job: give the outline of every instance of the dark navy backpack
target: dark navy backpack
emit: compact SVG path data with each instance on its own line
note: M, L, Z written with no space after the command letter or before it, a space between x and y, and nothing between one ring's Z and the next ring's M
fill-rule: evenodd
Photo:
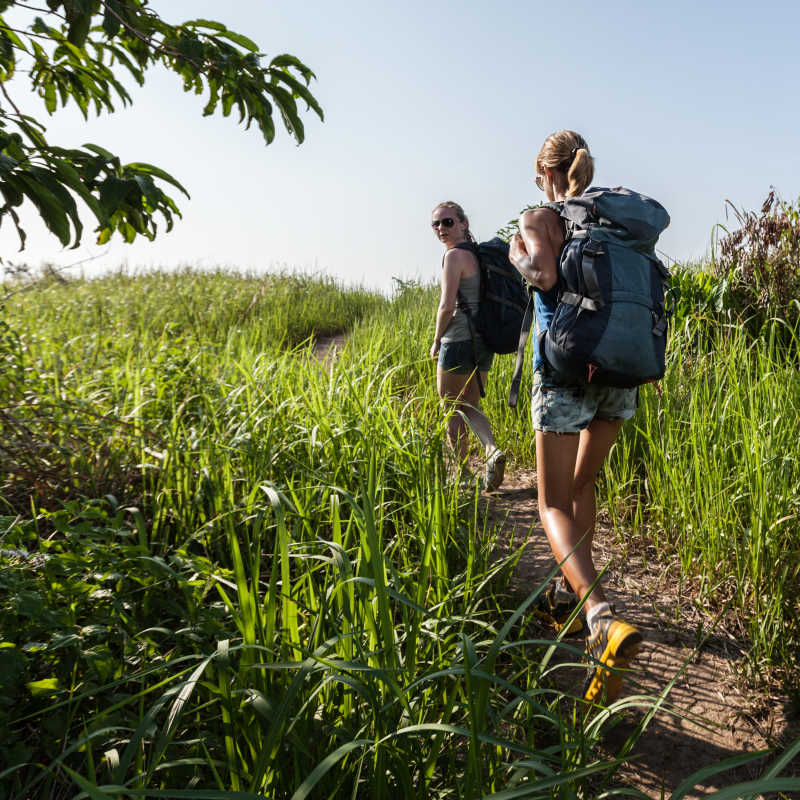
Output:
M509 245L498 237L483 243L461 242L455 247L468 250L476 256L480 271L479 307L477 313L472 314L459 291L459 306L466 315L474 341L475 331L479 333L489 350L497 354L505 354L517 351L522 323L529 297L521 276L509 261ZM484 392L478 376L482 397Z
M664 376L667 330L664 285L669 273L655 253L656 240L670 222L669 214L656 200L620 187L614 189L591 187L583 195L565 200L559 212L566 223L567 236L559 261L558 304L543 341L543 350L548 368L567 383L633 387Z

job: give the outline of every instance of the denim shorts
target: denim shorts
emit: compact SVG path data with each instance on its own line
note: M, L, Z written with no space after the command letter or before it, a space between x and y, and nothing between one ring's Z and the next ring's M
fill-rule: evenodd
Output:
M592 385L578 387L561 385L549 376L544 376L540 370L534 374L531 408L534 429L546 432L565 433L577 433L586 428L596 418L607 420L627 420L634 415L638 405L638 388L622 388Z
M441 342L438 360L438 367L444 371L460 374L471 374L475 369L475 356L477 356L478 367L480 372L488 372L492 364L494 354L487 349L482 339L477 335L475 342L475 349L473 353L473 340L453 341L445 341Z

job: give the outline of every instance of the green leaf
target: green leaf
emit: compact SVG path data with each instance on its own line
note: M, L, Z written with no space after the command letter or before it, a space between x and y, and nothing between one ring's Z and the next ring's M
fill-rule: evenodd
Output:
M183 23L183 27L190 28L194 28L201 27L220 32L223 32L227 30L225 25L214 20L202 19L196 19Z
M342 745L323 759L308 776L298 788L292 796L291 800L304 800L309 794L324 775L339 761L349 753L356 749L367 748L373 744L372 740L368 739L357 739Z
M296 68L307 82L316 78L315 73L296 57L289 54L282 54L273 58L270 62L270 66L277 68L292 67Z
M297 96L303 99L311 109L315 111L321 120L324 120L324 114L322 109L317 102L306 86L301 83L289 73L283 70L271 71L275 77L289 85Z
M105 8L102 26L104 31L109 38L113 38L120 30L122 23L120 17L120 5L119 0L106 0L105 4Z
M36 207L43 221L50 231L54 233L65 247L70 242L70 230L67 215L57 198L49 191L42 186L38 179L33 178L28 174L18 174L17 178L23 187L23 192Z
M86 41L91 25L91 13L87 12L79 12L73 22L69 25L68 34L68 41L77 47L83 47ZM80 4L80 0L75 0L77 6Z
M71 190L76 192L89 207L100 222L105 216L100 204L87 188L76 169L70 164L68 160L62 158L54 160L53 167L60 178Z
M109 151L97 145L86 143L83 147L104 157L109 162L113 161L118 162L118 158Z
M128 198L132 192L138 193L139 189L137 184L132 180L122 180L114 176L110 176L101 182L99 190L99 200L101 208L106 215L110 216L116 212L119 208Z
M0 175L4 175L12 171L20 162L4 153L0 153Z
M670 796L670 800L681 800L699 784L706 782L710 777L761 758L769 751L762 750L735 756L723 760L701 769L688 776L678 785Z
M255 53L259 51L258 45L246 36L229 30L225 30L221 37L232 41L250 52Z
M188 198L190 196L187 190L171 175L162 169L150 164L142 162L136 162L125 165L127 169L135 170L136 172L152 176L163 180L179 189Z
M50 82L44 85L44 96L45 106L49 114L52 114L56 109L57 103L55 83Z
M205 58L205 49L201 40L196 37L182 36L177 42L177 50L184 58L189 60L193 66L199 68L203 65Z
M28 682L26 685L33 696L51 695L59 692L60 688L58 679L54 677Z
M764 778L770 778L777 777L782 770L789 765L792 761L800 752L800 736L798 739L781 754L763 775Z
M745 782L722 789L706 796L710 800L740 800L746 798L782 792L795 792L800 791L800 778L778 778L766 779L762 779Z
M298 143L304 142L304 126L297 113L297 108L293 97L285 90L275 84L271 84L269 90L281 112L285 126L294 137Z
M111 237L113 233L113 228L106 226L101 227L103 228L98 228L99 233L96 239L96 245L103 245L107 244Z

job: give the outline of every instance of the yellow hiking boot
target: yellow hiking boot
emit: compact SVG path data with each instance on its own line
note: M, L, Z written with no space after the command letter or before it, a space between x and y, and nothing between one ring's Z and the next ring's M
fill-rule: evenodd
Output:
M588 702L599 703L605 705L612 703L619 695L623 678L621 671L626 670L637 654L643 638L641 633L633 626L611 615L605 615L598 618L595 632L587 638L586 652L592 668L584 690L584 697Z

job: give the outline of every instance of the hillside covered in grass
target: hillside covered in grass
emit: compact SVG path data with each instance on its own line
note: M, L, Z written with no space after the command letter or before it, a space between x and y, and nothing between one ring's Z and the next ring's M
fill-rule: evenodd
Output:
M507 583L518 553L496 560L493 530L475 492L449 481L444 456L445 429L435 394L434 364L427 356L438 295L437 288L405 284L389 299L327 280L287 274L260 278L190 271L44 282L23 293L6 284L0 331L0 783L6 797L73 796L81 789L101 797L167 796L310 797L523 797L598 796L615 788L616 762L594 748L614 712L583 706L553 687L550 643L529 640L531 596L520 607L508 604ZM622 542L650 542L710 608L730 616L750 638L749 675L800 691L797 663L800 570L800 471L794 445L800 398L795 317L750 311L744 324L729 287L708 273L678 269L671 284L675 307L667 374L660 389L642 389L639 414L615 447L603 478L603 495ZM533 464L533 433L526 399L515 414L504 406L513 364L509 356L492 373L486 410L518 466ZM350 335L339 357L322 364L313 353L313 338L344 331Z

